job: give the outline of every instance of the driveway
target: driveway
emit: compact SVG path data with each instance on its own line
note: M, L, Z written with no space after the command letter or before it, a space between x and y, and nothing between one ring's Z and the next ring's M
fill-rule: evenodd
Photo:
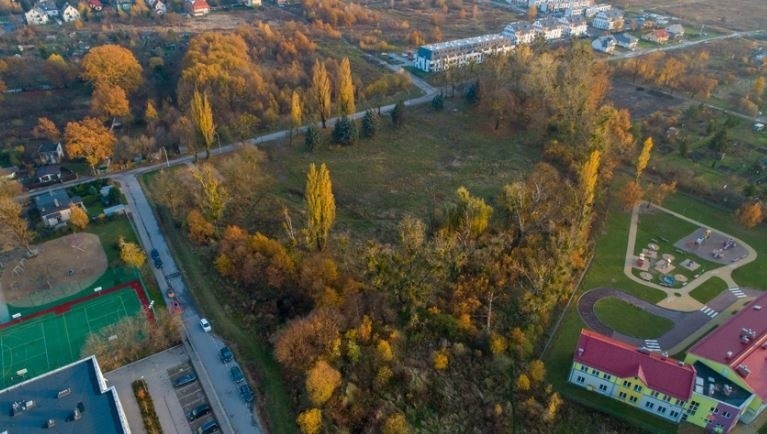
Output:
M138 405L135 399L131 385L133 381L143 378L148 385L163 431L169 434L186 433L190 430L183 411L167 373L168 368L189 361L189 355L183 346L177 346L105 374L108 384L116 388L127 418L132 433L141 434L146 434Z

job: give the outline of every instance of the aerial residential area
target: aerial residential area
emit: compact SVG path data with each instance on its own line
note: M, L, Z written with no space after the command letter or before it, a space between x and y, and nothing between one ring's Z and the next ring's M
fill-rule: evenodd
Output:
M767 1L556 0L397 0L360 2L337 0L0 0L0 406L0 433L385 433L767 433L767 86Z

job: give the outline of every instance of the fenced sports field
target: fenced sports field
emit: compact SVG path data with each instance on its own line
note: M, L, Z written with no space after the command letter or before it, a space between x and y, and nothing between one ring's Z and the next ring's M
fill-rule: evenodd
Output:
M27 317L21 317L0 326L0 388L4 388L79 359L81 351L88 335L138 312L148 306L148 300L140 281L132 281L127 284L101 291L46 310Z

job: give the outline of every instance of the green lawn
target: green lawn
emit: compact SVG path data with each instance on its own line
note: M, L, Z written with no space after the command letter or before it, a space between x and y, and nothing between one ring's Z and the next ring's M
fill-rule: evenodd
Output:
M728 287L725 281L715 276L708 279L702 284L689 293L696 300L704 304L717 296Z
M653 339L659 337L673 328L673 322L667 319L649 313L631 304L617 298L612 297L608 297L600 300L595 304L594 309L599 320L604 324L622 334L642 339Z

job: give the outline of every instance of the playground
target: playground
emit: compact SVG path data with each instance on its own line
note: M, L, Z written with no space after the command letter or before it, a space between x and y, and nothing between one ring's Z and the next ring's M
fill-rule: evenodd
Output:
M148 305L148 301L140 281L133 281L124 285L96 292L64 304L24 317L14 318L11 322L0 326L0 388L4 388L81 358L80 352L89 334L96 332L109 325L117 323L124 318L135 314ZM113 339L122 339L126 337L114 336Z
M16 307L29 307L40 306L78 293L94 283L107 270L107 258L98 236L90 233L76 233L42 243L33 249L33 256L18 251L3 260L4 266L0 280L0 291L4 297L5 304L10 304Z

